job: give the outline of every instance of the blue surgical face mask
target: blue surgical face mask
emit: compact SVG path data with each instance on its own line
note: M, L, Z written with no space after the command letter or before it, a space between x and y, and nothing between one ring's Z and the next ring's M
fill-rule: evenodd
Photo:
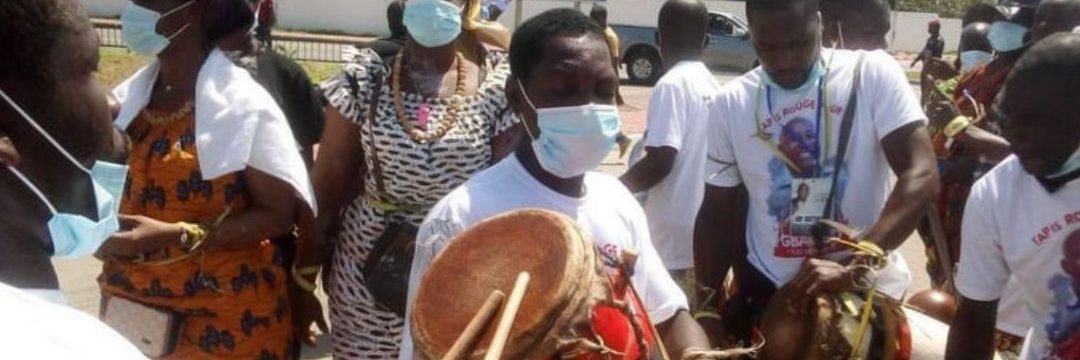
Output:
M524 93L524 89L519 80L518 84L528 104L537 114L537 124L540 130L539 137L533 135L528 126L524 127L532 139L532 147L540 165L544 170L560 178L570 178L583 175L588 171L596 169L612 149L621 126L620 117L616 105L590 104L585 105L537 109Z
M461 7L451 2L440 0L408 0L405 4L403 16L403 23L412 39L423 47L432 48L447 45L458 37L462 30Z
M1024 38L1029 29L1021 25L1007 21L997 21L992 24L990 31L988 35L988 39L994 51L1001 53L1014 51L1024 46Z
M87 169L50 135L5 93L0 89L0 96L12 107L35 129L59 151L72 164L92 178L98 221L93 221L81 215L59 212L40 189L16 168L10 166L6 167L21 180L43 203L50 211L52 215L47 224L54 249L54 257L63 258L82 258L93 254L105 240L119 229L119 225L117 215L129 168L125 165L97 161L91 169Z
M778 84L768 72L764 70L764 80L768 86L779 90L793 92L801 92L806 90L808 86L815 83L824 74L826 70L822 60L819 59L814 61L812 66L803 84L800 85L793 89L788 89Z
M161 19L191 5L196 0L191 0L163 14L151 10L128 1L121 16L123 42L134 52L147 56L155 56L169 46L171 40L182 33L190 27L190 23L185 25L180 29L167 37L157 33L156 28Z
M970 51L964 51L960 53L961 72L968 72L979 66L989 63L992 59L993 55L988 52L977 50L972 50Z
M1046 177L1049 178L1057 178L1073 172L1080 169L1080 146L1079 146L1064 163L1052 174Z

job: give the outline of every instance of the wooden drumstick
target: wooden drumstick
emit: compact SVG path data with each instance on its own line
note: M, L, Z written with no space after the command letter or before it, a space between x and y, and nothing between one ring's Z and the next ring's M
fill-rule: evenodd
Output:
M485 356L483 360L496 360L500 358L508 339L511 328L525 293L527 287L530 280L530 276L528 272L520 272L514 286L506 303L501 317L495 331L494 336Z
M626 277L627 284L633 296L638 299L642 299L639 295L635 287L631 278L634 273L633 269L639 255L636 250L630 249L623 249L622 253L621 264L623 272ZM665 346L662 340L662 336L657 330L650 318L647 322L652 333L659 352L663 360L670 360L670 359Z
M442 358L444 360L455 360L464 358L467 354L477 343L484 330L494 317L505 298L505 294L499 290L495 290L488 297L449 350Z

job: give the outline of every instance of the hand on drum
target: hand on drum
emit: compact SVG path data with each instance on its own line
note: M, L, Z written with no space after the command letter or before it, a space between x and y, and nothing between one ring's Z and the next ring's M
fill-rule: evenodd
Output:
M833 261L809 258L805 260L798 274L787 284L794 289L793 294L787 307L789 312L800 315L806 311L808 303L820 295L851 290L853 286L852 278L855 270L851 267L842 265Z

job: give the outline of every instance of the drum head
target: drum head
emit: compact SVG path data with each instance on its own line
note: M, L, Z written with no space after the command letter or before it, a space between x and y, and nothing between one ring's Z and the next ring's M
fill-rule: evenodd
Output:
M492 291L499 290L509 295L519 272L530 272L531 279L519 311L516 316L504 354L506 358L525 359L541 355L555 344L543 344L555 338L549 334L553 327L564 325L567 312L578 311L583 278L593 281L591 275L597 261L594 248L570 218L550 211L530 209L506 213L484 220L456 236L436 258L425 273L413 305L411 322L417 352L430 359L439 359L446 353ZM472 354L474 358L482 355L490 342L497 319L490 324Z

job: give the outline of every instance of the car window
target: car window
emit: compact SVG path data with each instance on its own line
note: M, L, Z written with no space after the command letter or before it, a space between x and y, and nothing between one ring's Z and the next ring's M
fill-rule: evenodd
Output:
M710 15L708 27L708 34L712 36L732 36L735 31L735 25L727 19L716 15Z

